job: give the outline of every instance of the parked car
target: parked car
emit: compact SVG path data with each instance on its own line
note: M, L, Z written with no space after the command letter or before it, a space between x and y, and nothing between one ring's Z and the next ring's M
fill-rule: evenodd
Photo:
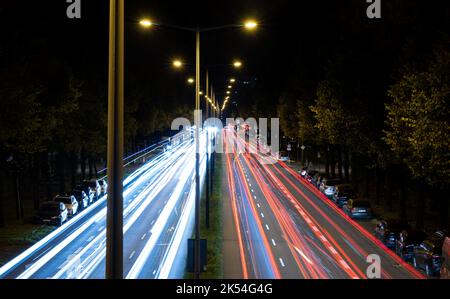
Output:
M425 240L418 246L414 247L414 252L412 261L415 268L425 270L427 276L431 277L435 277L440 275L440 271L442 263L442 250L445 238L445 232L441 231L436 231L429 239Z
M333 196L335 192L335 186L341 183L340 180L336 179L324 179L321 181L320 188L321 192L325 194L327 198L331 199Z
M442 250L442 263L440 273L440 277L443 279L450 279L450 237L446 237L444 240Z
M397 238L395 250L397 254L405 261L412 261L413 256L414 252L414 247L419 245L427 238L427 234L423 231L410 229L411 230L404 230L399 233L399 237Z
M394 250L396 249L396 243L398 238L401 231L408 230L410 229L410 225L406 222L395 219L390 220L382 220L377 223L374 233L375 237L384 243L389 249Z
M305 178L308 182L312 182L312 181L315 175L317 175L319 172L315 170L311 170L307 171L307 172L305 176Z
M311 183L318 189L320 189L320 186L322 182L325 178L323 174L317 173L312 179Z
M52 201L48 201L43 203L34 218L32 223L41 224L47 224L60 226L61 225L68 220L68 212L66 206L62 203Z
M96 201L100 195L100 188L101 190L99 183L96 179L92 179L90 180L84 180L82 183L83 189L89 196L93 196L93 200Z
M343 206L343 209L350 218L355 219L370 219L373 217L372 214L372 210L370 202L365 200L357 200L349 199L346 205Z
M84 191L80 189L73 189L72 192L72 194L76 199L78 203L78 207L80 211L81 211L88 207L91 202L85 191Z
M108 186L106 181L107 180L102 179L98 180L98 181L100 188L100 194L103 195L107 193L107 188Z
M299 172L301 177L306 178L306 176L308 172L308 171L307 167L303 167Z
M68 212L68 217L72 217L76 215L78 211L78 206L79 208L78 202L74 196L72 195L64 194L60 194L62 195L57 195L54 199L55 202L59 202L65 204L66 207Z
M89 186L82 183L78 184L77 184L73 190L74 191L84 191L88 198L88 205L91 205L95 200L95 193L90 190Z
M335 192L332 197L333 201L341 208L345 205L350 198L355 198L355 194L351 185L347 184L342 184L335 186Z
M289 157L287 152L283 151L281 151L279 152L277 157L278 161L284 162L288 162L289 161Z

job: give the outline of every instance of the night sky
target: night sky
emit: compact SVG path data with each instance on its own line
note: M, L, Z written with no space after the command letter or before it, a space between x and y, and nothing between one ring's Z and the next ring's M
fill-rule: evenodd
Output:
M241 81L252 81L252 99L247 98L248 92L243 92L235 98L243 106L251 106L258 98L258 94L263 94L266 101L276 101L293 72L304 72L303 77L307 80L319 76L323 70L315 66L316 59L324 59L324 55L320 56L316 54L330 49L329 60L333 57L331 44L340 39L354 51L367 51L369 47L375 46L384 36L372 36L372 31L379 26L386 27L386 33L402 34L402 30L411 30L415 18L427 19L430 27L436 26L441 27L443 22L448 22L448 9L442 10L445 1L433 1L433 5L421 0L411 7L410 1L383 1L383 5L389 5L392 9L379 20L369 20L366 16L367 2L362 0L338 1L234 1L133 1L126 1L126 71L136 78L142 88L170 88L187 102L193 101L191 87L186 86L186 78L194 73L194 34L156 27L150 30L143 30L138 24L139 18L148 17L154 21L190 27L206 27L240 23L247 18L257 19L260 25L256 32L245 32L239 29L229 29L202 34L202 66L227 64L237 57L244 62L244 68L238 72L230 67L211 68L211 78L221 100L226 78L235 76ZM17 58L32 55L42 57L42 67L49 67L53 58L68 57L75 72L84 73L97 72L102 79L102 84L106 83L108 52L108 0L82 1L82 18L69 20L65 14L67 4L62 1L14 1L0 3L2 43L16 45L5 50ZM174 71L169 62L175 57L180 57L188 64L183 71ZM47 41L45 46L30 50L29 41L41 36ZM397 14L405 16L412 8L411 19L402 24L402 19L397 19ZM384 49L380 49L381 57L372 64L377 65L394 57L382 57ZM359 23L366 24L365 28L354 28ZM374 79L379 70L374 66Z

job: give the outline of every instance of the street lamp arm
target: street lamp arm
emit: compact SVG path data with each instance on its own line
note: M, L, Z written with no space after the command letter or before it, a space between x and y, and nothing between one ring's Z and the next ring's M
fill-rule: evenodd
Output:
M232 24L220 26L211 27L203 28L198 28L188 27L171 24L165 23L156 22L151 25L163 27L171 29L184 30L182 31L198 32L196 31L202 32L206 32L213 31L230 28L237 28L244 27L244 25L236 24Z
M216 26L217 27L200 28L200 32L206 32L219 30L231 28L237 28L244 27L244 25L236 24L228 24L230 25Z

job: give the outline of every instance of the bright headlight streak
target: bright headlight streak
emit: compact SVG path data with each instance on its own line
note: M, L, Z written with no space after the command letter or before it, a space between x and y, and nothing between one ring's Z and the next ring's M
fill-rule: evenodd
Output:
M0 268L0 278L11 270L18 265L23 262L35 252L49 243L59 235L85 218L89 214L88 211L94 209L101 204L106 200L106 196L104 196L95 203L87 208L84 213L75 218L73 218L69 221L60 227L56 229L45 237L11 260ZM124 180L124 187L126 187L137 175L141 173L145 170L153 166L157 163L157 159L161 159L165 157L162 155L158 155L149 161ZM124 195L132 190L127 188L124 192ZM190 141L185 141L184 143L188 144ZM134 186L128 187L134 189ZM136 187L138 185L132 184ZM95 217L96 215L91 216ZM179 145L181 146L183 143Z
M146 199L136 212L133 213L131 217L127 222L124 227L124 235L133 224L134 224L137 219L156 196L165 186L165 185L170 179L178 168L184 163L185 159L177 161L176 167L172 167L168 168L166 164L158 166L164 171L168 169L168 171L163 178L152 183L150 186L146 187L145 191L140 193L138 197L135 198L131 204L127 206L123 213L125 215L129 214L133 208L141 202L144 198ZM75 263L77 259L84 255L89 249L97 243L100 239L105 238L106 232L106 228L99 235L86 246L61 269L51 278L60 278ZM87 268L88 267L94 269L95 265L88 264ZM93 262L97 261L100 262L102 258L96 258ZM99 255L104 258L104 252ZM104 248L101 249L104 251Z
M152 234L129 272L126 277L130 279L137 278L142 270L143 267L154 247L157 241L165 227L169 217L174 207L178 200L180 195L183 190L187 180L192 176L193 171L195 163L195 159L193 159L195 151L193 150L190 155L191 159L184 169L182 173L180 174L180 178L176 188L167 203L163 210L154 224L150 234Z
M195 184L193 183L191 187L187 203L184 209L175 231L174 235L171 241L169 250L166 254L156 275L156 278L163 279L167 279L169 275L180 247L183 240L184 235L188 226L188 222L191 218L194 209L195 199ZM200 172L201 181L200 184L202 187L207 164L203 163ZM202 160L206 161L206 157Z
M65 247L82 233L88 227L95 222L99 220L106 215L106 208L104 208L100 211L73 233L53 248L17 277L19 279L28 279L37 271ZM106 200L106 196L104 196L91 206L90 205L89 210L94 208ZM129 194L132 190L136 188L138 184L135 183L124 191L124 196ZM125 213L136 205L131 204L125 209L124 213ZM153 169L148 175L142 176L145 178L151 177L155 170ZM159 165L161 168L165 165ZM133 200L132 203L137 202Z

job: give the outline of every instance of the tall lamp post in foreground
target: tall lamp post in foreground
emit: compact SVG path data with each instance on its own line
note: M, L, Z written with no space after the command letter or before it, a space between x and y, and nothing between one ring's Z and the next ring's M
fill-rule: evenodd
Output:
M124 55L124 0L110 0L109 39L109 60L108 105L108 134L107 157L107 173L109 184L107 202L107 219L106 260L106 270L105 277L108 279L123 279L123 160L123 125L124 103L123 95L124 93Z
M200 250L200 188L199 165L199 141L201 120L200 105L200 38L201 32L214 31L229 28L237 28L244 27L248 30L255 30L259 24L252 20L247 21L243 24L237 24L206 28L192 28L160 23L155 23L148 19L143 19L138 23L142 26L148 28L154 25L191 32L195 33L196 41L196 58L195 95L195 110L194 114L195 132L195 151L196 149L195 158L195 234L194 257L194 276L196 280L200 278L201 267L200 263L201 259Z

